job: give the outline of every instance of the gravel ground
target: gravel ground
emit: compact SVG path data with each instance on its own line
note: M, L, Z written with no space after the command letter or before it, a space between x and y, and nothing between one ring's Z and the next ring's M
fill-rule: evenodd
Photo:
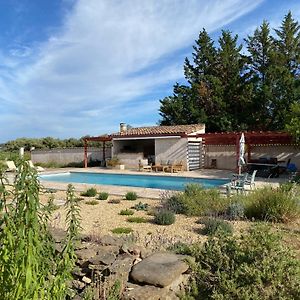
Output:
M119 212L124 209L129 209L140 202L149 204L149 212L160 205L160 201L156 199L142 198L132 201L126 200L120 196L109 196L109 200L98 200L98 204L94 205L87 204L87 201L96 199L95 198L81 197L85 199L80 201L80 208L82 233L90 235L95 238L107 234L113 235L111 230L117 227L129 227L133 229L131 236L137 243L150 248L155 249L173 244L179 241L188 243L205 241L207 237L198 233L203 225L197 223L199 217L187 217L183 215L176 215L176 220L174 224L167 226L158 225L153 223L153 217L144 211L135 211L134 216L139 217L143 217L149 221L146 223L131 223L126 220L129 216L119 215ZM65 200L66 195L64 191L59 191L54 194L55 199L54 203L59 205L59 209L55 210L51 222L52 226L65 229L65 218L66 214L65 210L62 206ZM248 226L247 222L232 222L234 226L240 229ZM113 199L119 199L122 201L118 204L114 204L107 202ZM46 202L49 196L42 195L42 202Z

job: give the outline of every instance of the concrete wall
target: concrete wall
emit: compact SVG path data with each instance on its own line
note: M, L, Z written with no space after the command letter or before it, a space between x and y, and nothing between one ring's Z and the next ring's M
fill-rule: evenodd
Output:
M216 159L217 166L216 164L217 169L234 169L236 165L236 147L233 145L207 145L205 146L204 157L204 167L209 169L212 165L212 161Z
M143 153L119 153L117 156L120 161L121 164L125 165L125 168L129 168L137 169L139 165L139 160L144 161L144 157Z
M31 158L34 163L49 163L54 162L60 164L78 163L83 162L84 158L84 148L69 148L65 149L59 149L39 150L35 150L31 152ZM103 152L102 148L98 148L88 147L88 161L94 160L101 161L103 158ZM106 148L106 158L111 158L111 148Z
M261 157L275 157L279 160L284 160L286 163L289 158L291 158L291 163L293 163L300 169L300 146L282 145L271 145L273 146L265 145L251 146L251 159L257 159ZM211 167L211 163L213 159L217 159L217 169L228 169L232 170L236 168L236 149L235 145L205 145L205 168ZM247 153L246 155L245 155L247 160Z
M158 163L167 163L169 160L171 163L183 161L184 167L186 170L187 168L187 144L188 140L185 138L167 138L165 139L155 139L155 162Z

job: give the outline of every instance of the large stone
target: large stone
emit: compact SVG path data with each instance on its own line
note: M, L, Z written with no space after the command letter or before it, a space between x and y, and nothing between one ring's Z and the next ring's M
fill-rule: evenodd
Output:
M149 256L142 261L137 264L133 266L130 276L136 282L161 287L165 287L172 284L173 281L177 280L180 275L188 270L189 267L187 263L183 261L184 256L170 253L165 253L155 253Z
M108 235L106 235L102 237L101 238L99 242L102 245L108 245L117 246L121 247L124 242L119 238Z
M89 247L91 248L80 249L75 251L75 255L76 254L78 259L81 260L85 261L88 260L96 255L97 251L95 247Z
M166 288L161 288L153 286L146 285L144 286L137 285L128 283L126 288L123 294L123 299L126 300L146 300L144 299L151 300L175 300L179 299L174 292L171 291Z
M113 263L115 261L116 257L113 253L106 251L103 250L102 252L98 252L98 254L89 259L89 262L94 265L101 265L101 264L105 265L109 265Z

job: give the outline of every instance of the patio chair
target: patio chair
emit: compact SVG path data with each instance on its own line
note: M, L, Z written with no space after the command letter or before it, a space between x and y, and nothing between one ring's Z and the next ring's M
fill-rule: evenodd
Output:
M146 171L151 172L152 170L152 166L147 164L144 164L140 159L139 162L139 171Z
M14 162L15 161L6 161L7 168L6 171L13 172L17 171L17 168Z
M237 175L239 174L234 174L232 179L227 188L230 190L232 190L230 189L236 190L237 193L242 192L240 193L244 193L245 191L245 183L248 178L249 174L248 173L244 173L244 174Z
M39 166L35 166L31 160L29 160L28 163L31 168L35 169L39 172L41 172L45 170L43 167Z
M166 171L170 171L172 173L179 172L183 171L183 162L181 161L178 163L170 164L166 170Z
M255 179L257 171L258 170L254 170L252 174L250 180L248 175L247 178L245 180L245 185L249 185L251 190L253 185L254 188L255 186Z
M152 166L152 170L156 171L154 172L161 171L166 172L170 166L170 162L168 160L167 164L163 164L162 162L160 163L158 163Z

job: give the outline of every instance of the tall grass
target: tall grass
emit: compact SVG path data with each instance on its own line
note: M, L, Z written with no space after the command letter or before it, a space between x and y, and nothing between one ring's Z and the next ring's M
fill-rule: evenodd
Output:
M252 219L269 221L278 222L288 222L293 220L300 216L300 186L294 185L287 189L285 185L278 188L267 187L257 190L256 190L240 199L244 203L245 207L245 214L247 218Z
M0 178L0 210L2 213L0 216L0 241L1 245L0 250L0 291L1 299L29 300L30 299L65 299L69 291L68 282L71 278L71 271L75 264L75 255L73 243L77 235L80 228L78 206L74 194L74 188L70 185L67 192L67 199L66 203L67 215L66 220L68 227L64 244L63 250L59 255L55 252L53 239L49 231L48 224L51 208L40 204L39 197L40 187L37 172L22 160L18 166L18 172L14 184L10 186L7 181L3 172Z

